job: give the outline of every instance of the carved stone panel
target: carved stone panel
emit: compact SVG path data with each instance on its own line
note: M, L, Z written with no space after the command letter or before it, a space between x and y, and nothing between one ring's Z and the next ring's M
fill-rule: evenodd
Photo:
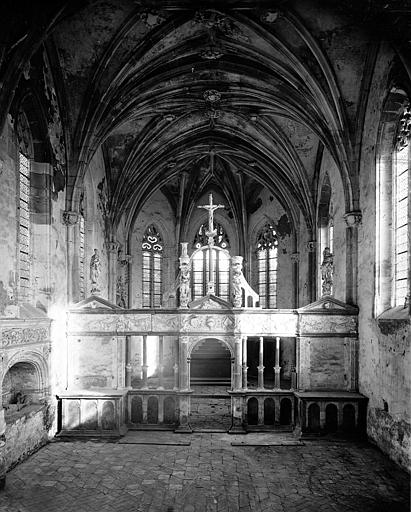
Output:
M157 314L152 316L152 328L154 332L178 332L180 324L180 319L178 315L166 314Z
M48 341L48 329L44 328L13 328L1 332L1 339L3 347L7 347L24 344L35 343L44 343Z
M235 324L234 320L234 316L229 314L225 315L219 315L211 314L207 315L199 314L190 314L186 315L182 315L181 330L183 332L233 332Z
M357 335L358 330L357 325L357 316L329 315L316 315L301 315L300 320L300 334L345 334L349 336Z
M147 332L151 330L151 314L136 314L122 315L112 314L108 315L102 314L79 314L79 315L70 315L69 328L70 332L77 332L81 331L86 332L97 332L112 333L134 331L143 332Z

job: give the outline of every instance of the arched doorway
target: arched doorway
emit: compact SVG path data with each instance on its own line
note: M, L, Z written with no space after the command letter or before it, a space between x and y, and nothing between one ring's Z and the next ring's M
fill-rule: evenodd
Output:
M197 343L192 349L190 359L190 385L193 391L190 400L190 424L194 431L228 431L231 426L231 398L227 391L231 383L231 351L223 341L213 338L205 338Z
M190 378L191 384L210 385L230 385L231 381L231 353L227 346L220 340L213 338L206 338L198 343L193 349L191 355L191 363Z

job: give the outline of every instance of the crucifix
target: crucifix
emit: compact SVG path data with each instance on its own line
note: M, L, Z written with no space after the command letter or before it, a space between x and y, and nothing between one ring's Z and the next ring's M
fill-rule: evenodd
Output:
M224 205L219 205L213 204L213 198L211 192L209 195L209 204L207 205L198 206L198 208L208 210L208 229L205 234L208 238L209 265L209 279L207 287L207 294L215 294L214 271L214 261L213 254L214 238L218 232L214 228L214 211L218 209L224 208Z

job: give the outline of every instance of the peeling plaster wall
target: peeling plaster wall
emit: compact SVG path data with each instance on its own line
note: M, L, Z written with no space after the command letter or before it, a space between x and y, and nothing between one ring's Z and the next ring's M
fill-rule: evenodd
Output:
M163 282L162 291L163 294L169 292L173 287L178 270L178 257L176 244L175 225L174 214L166 198L161 192L157 191L149 198L139 213L133 226L130 244L132 257L131 274L131 287L132 291L131 300L131 307L137 308L142 307L142 258L141 245L145 230L153 223L160 230L160 234L163 238L164 245L162 275ZM176 303L175 299L169 298L165 306L173 307Z
M388 75L392 62L392 54L383 46L377 62L371 87L365 122L360 172L362 223L359 230L358 269L359 338L359 391L369 398L368 408L367 429L370 439L377 443L380 448L397 462L410 470L411 432L410 404L411 390L411 360L409 324L395 320L379 327L374 315L376 246L376 150L377 132L388 80Z
M0 259L2 263L0 266L0 281L9 293L13 293L13 288L15 288L16 265L17 213L17 203L16 205L17 193L16 168L15 161L16 150L12 142L10 125L7 123L0 138L0 188L2 193L0 195ZM4 303L4 307L7 307L8 299L0 299L0 303Z

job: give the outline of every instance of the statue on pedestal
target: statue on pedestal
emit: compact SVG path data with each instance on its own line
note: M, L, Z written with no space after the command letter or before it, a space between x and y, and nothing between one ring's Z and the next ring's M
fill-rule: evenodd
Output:
M333 281L334 264L333 259L333 255L331 252L329 247L325 247L323 254L323 261L320 267L321 271L322 283L322 296L332 295Z
M187 308L188 304L191 300L190 279L190 259L187 252L187 243L182 243L182 254L180 258L180 276L179 287L180 307Z
M101 271L101 263L99 255L98 249L94 249L94 253L91 258L90 263L90 273L91 289L91 293L94 294L100 291L98 282Z
M242 272L242 265L243 257L239 256L234 256L231 258L232 278L232 301L234 307L242 307L242 286L244 278Z

